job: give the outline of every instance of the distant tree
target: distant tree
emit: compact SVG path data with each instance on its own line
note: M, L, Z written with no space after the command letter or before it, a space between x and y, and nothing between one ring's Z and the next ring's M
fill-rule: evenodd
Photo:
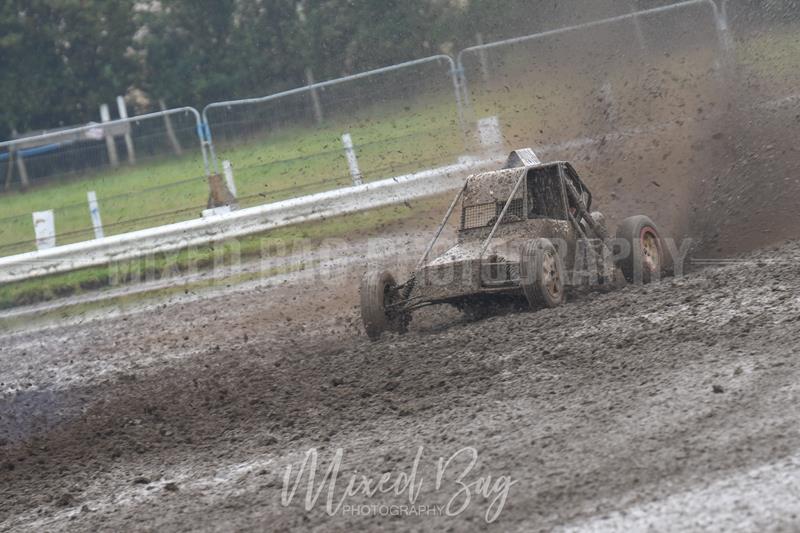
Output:
M436 1L424 0L305 0L299 3L307 39L303 55L305 63L314 68L318 76L334 77L438 53L438 40L439 24L448 4Z
M264 94L305 84L305 68L310 67L318 81L447 51L452 52L475 43L477 32L486 42L619 12L668 0L492 0L4 0L0 7L0 137L7 138L12 128L22 131L78 123L97 118L97 106L133 89L140 90L154 103L164 98L170 106L192 105L200 107L212 101ZM761 0L768 4L794 5L795 0Z
M49 128L97 119L99 103L111 101L116 95L125 94L136 78L136 63L130 52L136 27L132 17L134 0L6 0L0 4L0 73L0 138L8 138L13 127L20 131Z
M166 99L173 105L190 105L201 106L211 101L263 93L271 88L302 83L303 65L296 62L299 52L295 49L300 43L296 41L298 20L295 2L291 0L246 1L230 0L162 0L161 9L140 13L139 20L143 28L137 47L142 53L141 88L153 97Z

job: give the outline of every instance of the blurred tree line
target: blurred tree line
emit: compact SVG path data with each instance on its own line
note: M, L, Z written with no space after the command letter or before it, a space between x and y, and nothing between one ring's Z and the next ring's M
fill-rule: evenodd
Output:
M154 109L161 98L171 106L204 106L207 102L264 94L305 84L305 69L310 68L318 81L438 53L452 53L476 43L479 32L486 42L670 2L662 0L432 0L2 0L0 10L0 139L8 138L13 128L22 132L96 120L100 103L112 103L116 95L126 95L137 113Z

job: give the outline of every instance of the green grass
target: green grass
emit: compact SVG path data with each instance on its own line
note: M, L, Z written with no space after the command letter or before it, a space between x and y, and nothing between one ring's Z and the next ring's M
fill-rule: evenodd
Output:
M597 90L604 81L610 82L621 113L617 128L669 121L702 104L703 96L714 93L712 76L707 73L717 51L691 48L656 54L641 64L616 56L597 64L553 63L546 57L521 47L494 61L493 82L482 85L478 71L470 71L474 119L498 114L508 143L515 146L545 144L608 131L610 125L597 116ZM360 165L367 181L450 162L464 150L465 140L459 130L452 96L447 91L439 95L400 100L364 106L348 116L328 116L322 126L297 125L270 131L267 127L251 141L218 146L218 157L233 162L241 206L247 207L348 185L351 181L341 146L341 133L350 131L357 146ZM35 250L31 212L54 208L59 245L93 238L85 192L96 190L107 236L199 217L209 194L199 153L188 154L180 158L173 157L38 186L25 193L12 192L0 196L0 256ZM737 62L779 97L800 83L800 39L788 29L737 41ZM649 90L660 95L642 97ZM688 86L680 80L693 80Z
M789 26L767 33L761 33L736 41L736 53L737 63L744 73L750 77L750 85L757 83L759 92L776 98L796 93L798 84L800 84L800 35L797 28Z
M345 186L352 182L341 146L341 134L348 131L352 134L364 176L367 181L388 177L395 173L423 169L430 165L453 161L464 149L455 118L454 104L445 98L423 100L411 110L389 106L380 115L376 109L363 109L359 117L330 117L322 128L292 127L243 143L219 147L218 158L232 161L241 206L251 206ZM126 166L78 179L57 182L33 188L24 193L16 192L0 195L0 229L0 256L35 250L31 212L54 208L58 245L94 238L85 196L88 190L96 190L106 235L118 234L154 226L197 218L206 204L208 192L200 154L193 154L178 158L170 158L133 167Z
M213 267L229 266L241 260L255 260L266 257L283 256L294 251L312 249L327 239L368 237L378 235L388 226L398 226L408 223L419 224L420 220L428 220L433 228L451 199L446 195L416 201L412 204L402 204L333 218L308 224L292 226L225 242L167 253L105 266L88 268L71 272L0 285L0 310L37 303L145 280L159 279L191 271L203 271ZM249 278L266 276L269 272L258 272L243 275ZM241 281L245 279L227 278L224 282ZM183 284L178 290L186 290Z

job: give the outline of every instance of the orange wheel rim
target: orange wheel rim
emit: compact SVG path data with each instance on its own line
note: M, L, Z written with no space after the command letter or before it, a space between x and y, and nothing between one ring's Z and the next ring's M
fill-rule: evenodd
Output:
M661 261L661 251L658 237L655 231L651 227L646 227L642 229L640 240L642 255L642 264L649 272L654 273L660 271Z

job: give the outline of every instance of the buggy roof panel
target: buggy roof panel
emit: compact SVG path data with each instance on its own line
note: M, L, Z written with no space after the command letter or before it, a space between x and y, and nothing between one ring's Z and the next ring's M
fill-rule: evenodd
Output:
M502 170L487 172L474 175L468 178L463 200L463 206L473 206L507 201L520 177L527 172L527 168L514 168ZM522 197L523 188L520 188L517 194L518 197Z
M569 162L557 161L534 166L520 167L486 172L473 175L468 178L463 201L463 207L499 202L505 203L508 199L516 184L521 176L531 171L547 169L563 165L571 175L577 175ZM521 187L517 194L517 198L521 198L525 187Z

